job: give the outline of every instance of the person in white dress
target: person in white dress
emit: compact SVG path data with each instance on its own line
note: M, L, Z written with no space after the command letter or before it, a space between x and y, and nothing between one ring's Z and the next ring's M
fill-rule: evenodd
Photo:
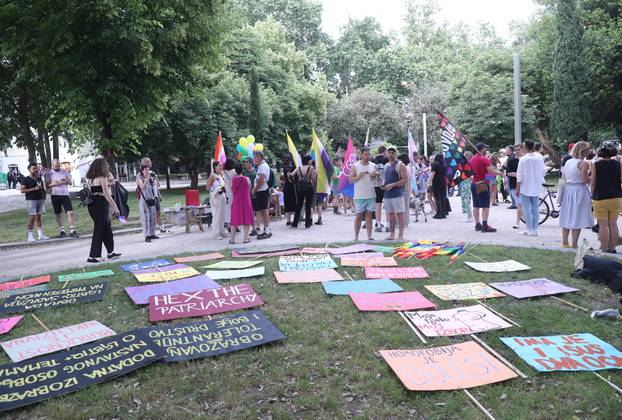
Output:
M225 188L226 188L225 182L222 175L223 167L219 161L214 161L212 164L212 172L207 180L206 189L209 193L210 199L210 205L212 213L212 229L215 239L223 239L226 237L225 224L225 217L227 200Z

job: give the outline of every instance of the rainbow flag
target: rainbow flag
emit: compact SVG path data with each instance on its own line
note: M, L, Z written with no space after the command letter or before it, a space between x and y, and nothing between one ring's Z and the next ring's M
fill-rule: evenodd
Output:
M226 155L224 149L222 140L221 131L219 131L216 142L216 146L215 150L214 159L216 161L220 161L223 166L226 161Z
M347 148L345 153L343 166L342 171L339 178L338 191L336 191L353 198L354 189L353 188L353 184L349 182L348 176L349 177L352 166L357 162L356 155L356 149L353 144L353 140L351 135L348 140Z
M288 149L290 153L296 169L302 165L301 160L301 158L294 144L287 131L286 132L287 141L288 145Z
M311 155L316 163L317 181L316 192L326 194L330 193L330 180L334 171L330 157L312 128L312 136Z

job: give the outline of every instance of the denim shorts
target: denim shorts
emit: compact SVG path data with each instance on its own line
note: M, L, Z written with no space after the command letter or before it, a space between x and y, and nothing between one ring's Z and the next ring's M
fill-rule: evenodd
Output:
M375 198L369 198L367 199L354 199L355 211L357 214L367 212L374 212L375 210L376 201Z
M488 188L486 192L477 194L476 185L472 183L471 186L472 198L473 204L473 208L490 208L490 188Z
M26 200L27 206L28 215L31 216L38 215L44 213L45 213L45 201L46 200L43 199L39 200Z

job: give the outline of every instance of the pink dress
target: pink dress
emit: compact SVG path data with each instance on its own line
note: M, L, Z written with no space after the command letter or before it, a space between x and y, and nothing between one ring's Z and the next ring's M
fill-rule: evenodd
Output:
M250 192L250 188L248 178L245 176L239 175L241 176L235 176L232 180L232 186L233 198L231 210L231 225L236 226L253 225L254 221Z

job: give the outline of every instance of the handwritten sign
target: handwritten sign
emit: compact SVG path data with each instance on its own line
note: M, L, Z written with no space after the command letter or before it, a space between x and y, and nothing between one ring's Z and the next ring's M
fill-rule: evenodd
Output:
M357 292L364 293L383 293L400 291L404 290L397 284L389 279L380 279L376 280L364 280L342 281L337 281L323 282L322 285L327 294L336 295L346 295Z
M209 315L258 306L264 303L261 298L248 283L239 285L229 286L216 289L204 290L174 295L163 295L153 296L149 298L149 313L151 321L159 321L189 317L193 317Z
M253 254L239 254L234 250L231 251L231 258L251 258L280 256L289 255L299 254L301 252L296 248L294 249L290 249L285 251L265 252L261 252Z
M166 294L174 295L184 292L192 292L200 290L212 289L222 287L206 275L200 275L169 282L152 284L148 285L131 287L126 287L125 290L134 303L139 305L148 304L151 296Z
M23 280L0 283L0 291L5 291L9 290L20 289L37 285L45 283L49 283L51 278L50 275L42 276Z
M297 253L299 252L297 246L287 245L265 245L263 246L249 246L234 248L235 252L240 255L259 254L271 253L287 251L293 250Z
M60 282L79 280L84 280L114 275L114 271L108 269L104 270L88 272L75 273L63 275L59 275L58 281Z
M28 405L50 398L74 392L92 385L110 380L128 373L164 358L165 352L144 333L136 330L104 338L96 342L82 345L66 351L0 366L0 412Z
M560 371L593 371L607 369L622 369L622 353L614 347L591 334L580 334L533 337L505 337L500 339L508 346L521 358L539 372Z
M380 252L367 252L365 253L357 253L349 254L337 255L336 257L341 259L342 263L344 259L364 258L363 259L375 258L379 258L384 257L384 254Z
M377 246L374 246L374 251L378 252L387 253L393 253L395 250L395 248L393 247L379 245L375 245Z
M0 299L5 299L11 296L18 294L22 294L36 292L44 291L48 290L48 283L44 283L46 284L42 284L34 286L18 289L11 289L3 291L0 291Z
M395 261L393 257L362 258L347 258L343 257L341 261L342 266L367 267L371 267L375 266L380 267L384 267L397 266L397 262Z
M491 330L507 328L511 327L511 325L481 305L474 305L472 306L433 311L405 312L406 317L428 337L465 335L477 333Z
M300 252L304 253L313 254L324 254L328 253L328 252L327 248L321 248L307 247L303 247Z
M215 280L220 280L235 279L253 277L263 276L265 273L265 266L239 270L207 270L204 274Z
M463 262L467 265L477 271L486 272L512 272L519 271L530 270L530 267L520 263L513 260L505 260L507 261L491 262Z
M154 282L171 281L198 275L201 273L194 268L183 264L176 264L174 265L145 269L131 271L139 282Z
M111 336L116 334L114 331L97 321L89 321L69 326L11 340L0 343L0 345L12 360L16 362L47 354L97 340L101 338Z
M138 262L130 264L121 265L121 268L125 271L131 272L132 271L152 268L164 266L172 264L171 262L165 259L157 259L155 260L142 262Z
M144 329L150 338L167 353L164 362L174 362L198 359L237 351L259 346L286 338L280 330L259 310L253 310L220 317L215 319L189 323L166 325Z
M362 244L357 244L349 246L342 247L336 248L329 248L327 249L330 254L335 255L358 253L370 251L376 251L375 246L364 243Z
M554 295L557 294L580 291L578 289L569 287L563 284L552 281L545 278L539 278L528 280L490 283L490 286L518 299L528 298L538 296Z
M61 306L102 300L107 292L110 282L101 282L92 284L63 288L65 289L54 289L46 291L21 294L12 296L3 303L0 307L0 313L14 313Z
M199 262L212 260L225 258L225 255L218 252L213 252L215 253L211 253L182 257L178 257L173 259L178 263L184 263Z
M223 270L226 269L243 269L255 266L264 263L260 260L256 260L254 261L223 261L209 265L200 267L202 268L215 269Z
M500 297L506 296L504 294L494 289L482 282L475 282L473 283L466 283L442 285L425 285L424 287L442 300L458 300L481 299Z
M365 276L372 279L379 278L404 279L417 279L429 277L427 271L422 267L365 267Z
M467 342L440 347L410 350L380 350L381 355L409 391L427 391L452 390L470 388L503 381L517 377L515 373L472 340Z
M0 334L4 334L10 331L23 317L24 316L16 316L12 317L0 319Z
M291 271L302 271L337 268L337 264L332 259L329 255L323 254L306 254L308 255L296 256L281 256L279 259L279 270L284 272Z
M277 283L314 283L338 280L343 280L343 277L338 272L333 269L324 269L320 270L315 270L292 272L285 272L275 271L274 273Z
M411 292L389 293L350 293L349 295L353 302L360 311L410 311L420 309L424 309L435 308L435 304L428 300L420 293L416 291Z

